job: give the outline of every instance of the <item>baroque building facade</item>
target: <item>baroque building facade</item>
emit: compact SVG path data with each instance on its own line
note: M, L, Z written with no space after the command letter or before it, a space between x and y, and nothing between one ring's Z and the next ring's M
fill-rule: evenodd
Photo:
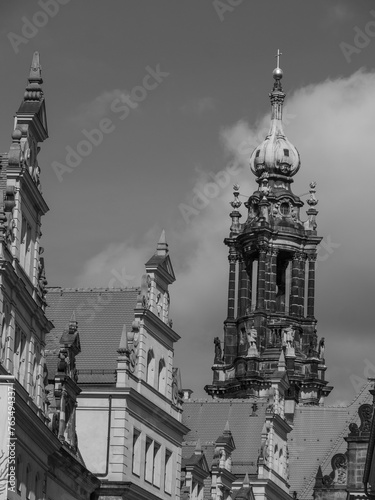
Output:
M47 287L41 238L41 218L49 210L42 193L38 152L48 133L39 54L35 52L24 97L16 114L10 152L0 155L0 259L0 320L0 500L64 500L169 499L200 500L269 499L332 500L372 498L375 487L373 399L374 391L369 383L348 406L326 406L325 399L333 389L326 380L325 339L317 334L315 311L315 263L320 237L317 232L316 185L311 182L306 221L300 213L304 203L290 188L300 166L299 153L283 132L282 115L285 94L281 84L283 73L278 64L273 73L274 82L271 94L271 123L269 133L250 158L250 166L259 187L246 201L247 219L242 224L239 187L235 185L229 236L224 240L229 250L228 302L223 341L216 336L212 383L205 386L209 399L193 400L189 390L182 390L179 370L174 365L174 348L180 336L174 331L170 313L170 288L175 278L164 230L148 263L139 288L75 288Z

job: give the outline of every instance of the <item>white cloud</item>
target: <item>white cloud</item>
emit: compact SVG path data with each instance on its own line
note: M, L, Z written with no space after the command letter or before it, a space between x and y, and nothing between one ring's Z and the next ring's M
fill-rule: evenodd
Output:
M373 209L375 178L374 153L375 105L375 74L358 71L350 77L330 80L303 88L287 98L288 108L293 118L284 131L301 154L302 165L292 189L297 194L306 192L310 181L317 180L318 214L318 233L340 245L319 262L317 276L317 302L318 334L325 337L329 380L337 386L332 399L347 400L353 396L349 374L358 373L358 365L372 346L371 316L375 274L373 263L374 234ZM242 168L206 205L195 212L188 225L177 214L176 228L166 231L178 280L171 289L171 312L176 330L183 338L176 347L177 363L182 367L183 385L194 389L196 396L202 395L202 387L212 381L213 337L222 335L223 321L226 315L227 277L228 273L227 250L222 242L228 234L230 223L231 184L238 181L241 186L240 192L250 196L256 185L248 167L248 159L252 148L263 139L269 123L269 115L252 127L243 120L230 127L224 128L221 134L225 155L236 158ZM143 269L142 265L152 254L159 235L155 231L138 244L128 240L118 245L110 245L104 252L89 261L77 284L107 286L113 269L125 269L130 275L141 276ZM198 175L196 187L200 192L212 178L202 173ZM194 191L186 197L186 205L193 206ZM238 149L245 140L250 146L247 152ZM342 365L343 348L347 354L344 373Z
M327 5L327 16L328 20L332 23L343 22L347 20L348 18L352 17L352 12L348 7L348 5L344 5L343 3L337 3L335 4Z
M111 106L115 99L122 99L130 93L125 90L114 89L109 91L104 91L98 96L91 101L82 104L77 111L77 112L72 118L73 121L77 123L81 128L89 125L97 125L102 118L112 115Z
M187 115L201 115L215 109L215 100L211 97L201 97L203 98L198 98L190 100L189 102L185 104L180 108L183 113Z

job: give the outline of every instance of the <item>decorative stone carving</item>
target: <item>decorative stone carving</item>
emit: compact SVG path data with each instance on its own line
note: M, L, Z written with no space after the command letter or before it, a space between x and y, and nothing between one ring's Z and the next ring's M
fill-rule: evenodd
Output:
M348 463L346 454L339 454L334 455L331 461L332 468L332 472L328 475L327 475L322 478L322 484L324 487L329 488L335 485L347 485L347 473Z
M259 217L259 199L255 197L251 196L249 200L249 207L248 220L249 222L253 221Z
M151 279L150 275L146 274L145 273L142 277L141 282L141 289L138 298L137 303L137 307L141 307L144 309L150 309L151 305Z
M161 317L162 307L162 303L161 294L162 293L158 292L156 298L156 304L157 314L160 319Z
M263 459L264 463L269 466L269 452L270 432L270 428L268 424L265 424L265 427L262 432L262 439L261 444L260 457L259 458Z
M269 174L268 172L264 172L261 176L260 179L261 181L259 189L262 195L262 199L265 200L266 200L271 190L268 184L269 180Z
M41 295L44 301L47 291L46 289L48 282L45 275L45 270L44 257L39 257L38 266L38 277L37 275L38 285L39 291ZM44 252L44 248L40 246L39 251L39 255L40 255Z
M310 198L307 200L307 204L311 207L313 207L317 205L318 201L316 198L316 182L310 182L310 188L309 192L310 194Z
M129 356L129 368L132 373L136 372L135 371L138 359L139 339L139 320L133 320L132 327L131 331L127 332L127 337Z
M181 395L180 397L181 389L180 372L178 368L172 368L172 400L173 404L178 405L181 403Z
M373 412L373 407L369 404L364 404L359 407L358 412L360 419L360 423L361 421L359 428L356 423L351 423L349 426L349 432L350 430L349 436L358 436L369 435L370 431Z
M166 291L165 294L165 313L167 320L169 316L170 302L170 296L169 291Z
M275 202L270 209L270 215L275 219L280 219L282 218L282 214L280 212L280 202Z

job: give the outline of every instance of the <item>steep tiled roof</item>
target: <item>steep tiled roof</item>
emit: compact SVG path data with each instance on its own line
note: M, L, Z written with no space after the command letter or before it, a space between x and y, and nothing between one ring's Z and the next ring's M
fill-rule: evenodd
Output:
M372 403L372 397L369 392L370 384L366 385L351 404L345 407L333 407L301 406L296 409L293 430L289 436L290 492L297 491L298 499L313 499L313 488L317 471L320 464L324 475L331 473L331 458L338 453L345 453L347 445L344 439L349 433L349 423L359 421L358 409L363 403Z
M53 378L56 369L60 338L74 310L76 317L81 346L81 353L77 355L78 383L111 383L115 381L114 374L123 325L130 331L134 315L134 310L139 288L115 289L102 289L98 288L86 289L49 288L47 295L47 316L53 322L55 327L46 337L46 349L49 378Z
M205 454L209 467L211 467L216 440L222 434L228 420L236 448L232 455L232 473L242 475L256 473L257 461L261 444L261 433L265 418L266 403L258 403L258 409L253 417L253 400L227 400L185 401L183 407L183 421L191 430L185 437L183 448L183 458L189 458L194 451L198 437L201 441L202 449Z

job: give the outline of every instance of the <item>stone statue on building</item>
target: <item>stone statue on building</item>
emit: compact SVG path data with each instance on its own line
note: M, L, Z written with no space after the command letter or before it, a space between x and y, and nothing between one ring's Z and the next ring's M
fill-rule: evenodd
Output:
M287 346L285 347L290 348L294 347L295 330L294 329L292 325L291 325L287 328L283 329L283 346Z
M319 359L324 359L325 343L325 339L326 338L322 337L319 342L318 351L318 355Z
M222 352L221 343L219 337L215 337L214 340L215 349L215 353L214 364L218 364L222 363Z

